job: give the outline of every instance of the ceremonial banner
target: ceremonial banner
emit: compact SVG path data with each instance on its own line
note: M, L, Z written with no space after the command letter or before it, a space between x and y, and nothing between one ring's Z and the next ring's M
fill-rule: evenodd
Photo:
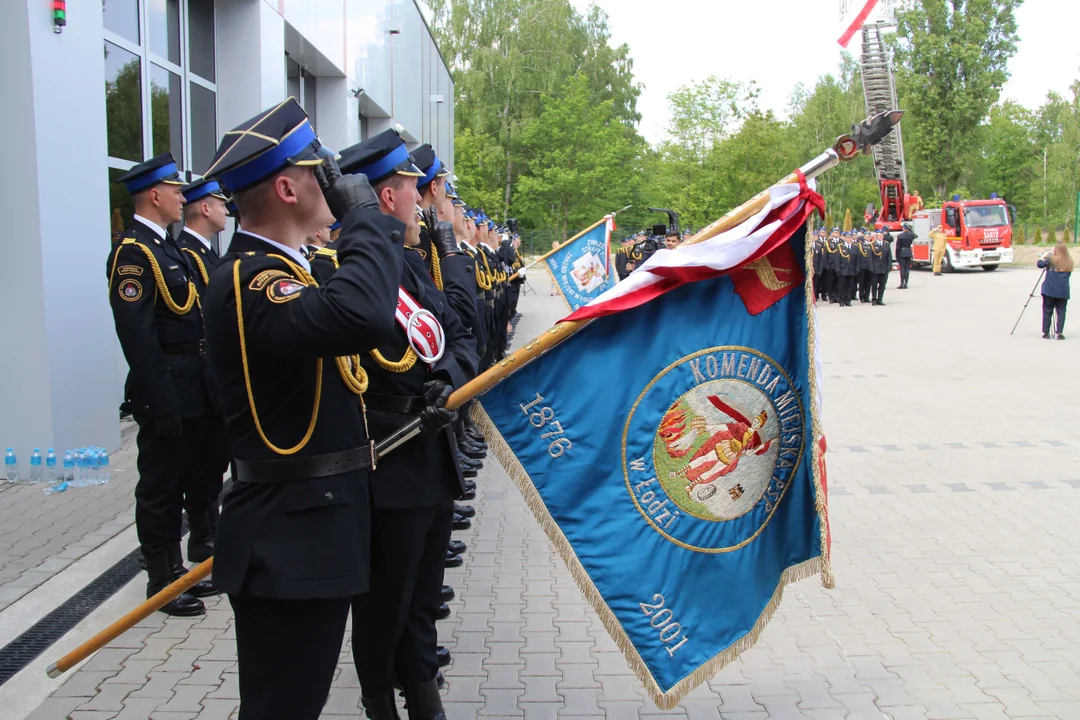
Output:
M779 603L785 584L819 572L831 587L822 435L818 425L813 308L805 240L808 214L824 203L806 182L771 188L767 207L742 225L700 244L659 251L633 275L571 317L594 318L588 326L486 392L475 412L495 453L513 477L583 591L658 706L666 709L754 643Z
M546 255L543 259L555 280L556 286L572 312L584 306L615 285L610 266L610 240L614 218L607 216L599 222Z

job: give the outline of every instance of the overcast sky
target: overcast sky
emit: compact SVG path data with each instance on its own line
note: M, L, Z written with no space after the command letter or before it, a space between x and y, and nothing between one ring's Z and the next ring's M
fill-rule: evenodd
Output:
M613 44L629 44L636 78L645 86L637 107L642 115L641 132L650 143L661 139L668 119L666 95L679 86L714 75L739 80L756 80L761 91L760 105L783 116L791 90L799 81L811 87L819 76L837 70L841 50L836 41L840 34L839 0L772 0L768 3L750 3L740 0L595 0L608 13ZM1080 77L1080 3L1073 0L1026 0L1017 12L1020 39L1018 51L1009 64L1011 78L1003 94L1030 108L1038 107L1051 89L1065 95L1071 82ZM572 0L579 10L585 11L594 0ZM849 47L857 51L857 35Z

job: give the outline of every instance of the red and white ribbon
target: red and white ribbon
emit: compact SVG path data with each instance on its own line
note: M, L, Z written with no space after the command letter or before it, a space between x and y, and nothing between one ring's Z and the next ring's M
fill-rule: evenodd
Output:
M445 332L434 314L422 306L404 289L399 286L397 306L395 316L398 323L403 329L412 348L419 358L431 367L442 358L445 351Z

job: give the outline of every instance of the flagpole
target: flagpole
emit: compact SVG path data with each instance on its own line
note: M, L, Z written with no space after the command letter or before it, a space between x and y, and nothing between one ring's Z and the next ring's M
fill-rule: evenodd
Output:
M586 326L592 320L560 322L453 392L445 407L455 410L488 390L516 371L561 343ZM173 583L49 667L49 677L57 677L189 588L209 575L212 569L212 559L197 566ZM807 179L815 177L840 163L869 152L899 121L904 112L896 110L880 113L853 127L851 133L837 138L833 146L799 169ZM769 191L765 190L726 214L686 241L683 245L703 242L742 223L758 212L768 200ZM418 416L375 445L376 458L381 458L421 433ZM574 241L607 220L607 216L561 245ZM789 184L798 181L798 173L791 173L775 184Z
M608 216L604 216L601 220L595 223L559 245L528 265L521 269L527 269L545 260L552 255L583 236L597 227L606 222Z

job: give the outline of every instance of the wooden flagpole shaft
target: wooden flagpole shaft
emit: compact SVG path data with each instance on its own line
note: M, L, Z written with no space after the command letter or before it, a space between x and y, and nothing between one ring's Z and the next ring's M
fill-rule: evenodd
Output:
M85 642L49 666L46 671L49 678L56 678L107 644L121 635L137 623L149 616L199 582L205 579L212 571L213 561L212 557L193 568L179 579L149 598Z

